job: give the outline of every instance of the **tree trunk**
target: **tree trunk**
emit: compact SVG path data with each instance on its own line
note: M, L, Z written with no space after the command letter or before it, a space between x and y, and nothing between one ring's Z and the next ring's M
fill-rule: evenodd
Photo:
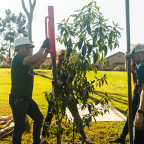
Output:
M9 47L9 65L11 68L11 49Z
M30 14L26 8L24 1L25 0L21 0L22 4L22 6L27 16L28 20L28 38L31 43L32 43L32 26L33 12L36 4L36 0L34 0L33 5L31 1L32 0L29 0L30 8ZM33 54L33 50L31 50L30 55L31 57Z
M10 42L9 55L9 65L11 68L11 42Z
M29 15L28 22L28 38L30 42L31 44L32 42L32 19L31 15ZM31 49L30 56L34 55L33 54L33 49Z

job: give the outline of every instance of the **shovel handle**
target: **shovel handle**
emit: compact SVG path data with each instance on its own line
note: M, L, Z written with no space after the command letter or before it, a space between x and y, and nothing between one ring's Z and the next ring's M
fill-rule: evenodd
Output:
M51 57L56 57L55 42L55 38L54 23L54 19L53 6L48 6L48 15L45 19L45 32L46 38L49 38L50 46L50 50L48 50L48 49L47 47L47 52L51 54ZM49 18L48 25L47 22L47 18Z
M48 33L47 28L48 24L47 23L47 19L51 17L47 16L45 19L45 32L46 38L49 38L48 34L47 31ZM47 47L47 52L50 53L50 51Z
M47 19L51 17L47 16L45 19L45 30L46 38L48 38L47 29Z

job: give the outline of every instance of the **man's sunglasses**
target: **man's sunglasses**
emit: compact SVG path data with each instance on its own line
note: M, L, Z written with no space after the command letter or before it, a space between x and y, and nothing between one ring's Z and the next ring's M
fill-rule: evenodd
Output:
M27 50L31 50L31 48L27 45L22 45L23 48L24 46Z
M27 47L26 48L27 50L31 50L31 48Z

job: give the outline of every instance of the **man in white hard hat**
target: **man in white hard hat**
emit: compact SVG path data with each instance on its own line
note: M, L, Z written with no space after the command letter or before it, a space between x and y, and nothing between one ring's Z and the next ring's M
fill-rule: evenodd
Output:
M47 51L50 46L48 37L44 42L39 50L39 51L32 56L28 56L32 48L34 48L34 45L30 43L28 39L24 37L18 37L14 42L14 46L15 47L11 48L17 52L17 54L12 61L11 68L11 91L9 97L9 103L11 107L15 124L13 132L13 144L21 144L21 139L24 128L26 115L27 114L34 120L33 125L33 144L39 144L40 142L40 132L42 124L43 118L43 116L39 109L37 104L36 103L32 98L33 84L34 79L33 66L35 65L39 65L44 62L46 58L48 53Z

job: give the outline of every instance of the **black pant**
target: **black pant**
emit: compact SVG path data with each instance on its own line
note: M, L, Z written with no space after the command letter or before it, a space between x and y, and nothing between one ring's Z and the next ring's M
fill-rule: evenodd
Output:
M76 124L78 129L79 128L81 130L79 131L82 137L84 138L85 134L84 135L83 123L82 125L83 122L80 117L77 107L77 104L72 104L74 105L69 106L69 109L72 114L73 118L74 116L74 121ZM42 135L45 136L46 135L45 131L47 123L49 126L51 123L51 122L53 115L51 111L51 109L54 105L54 102L49 102L48 110L47 115L45 119L45 121L43 127Z
M33 144L40 144L40 132L42 124L43 118L43 116L38 107L38 106L34 100L32 99L27 100L20 96L14 96L10 95L9 98L9 103L12 109L13 116L15 125L14 127L13 134L13 144L21 144L21 139L25 124L25 122L26 114L27 114L34 120L33 123Z
M138 107L137 108L138 104L139 94L137 94L133 93L132 98L132 119L134 122L135 117ZM125 139L126 135L127 135L129 130L128 129L128 115L127 113L127 117L122 131L120 135L120 138Z
M54 104L55 103L50 101L48 107L47 115L45 119L45 121L43 127L42 135L45 136L46 135L45 132L46 127L47 123L49 126L51 123L52 117L53 119L53 115L51 111L51 110L54 105Z

